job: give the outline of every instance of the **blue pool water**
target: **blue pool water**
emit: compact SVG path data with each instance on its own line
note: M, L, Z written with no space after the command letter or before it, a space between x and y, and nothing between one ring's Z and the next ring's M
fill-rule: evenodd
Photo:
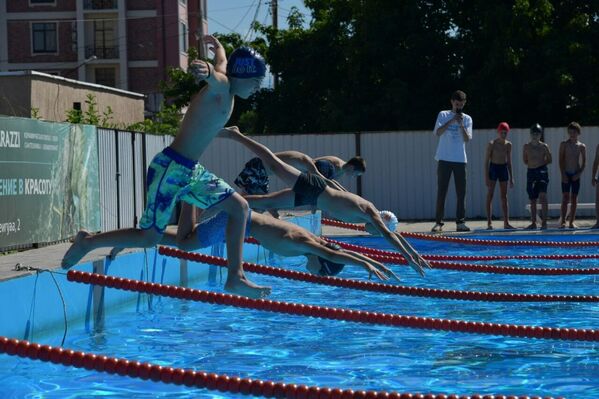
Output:
M467 394L481 393L599 398L599 345L591 343L539 340L385 327L278 314L163 298L143 296L142 306L125 309L107 318L103 331L87 331L81 326L71 326L65 347L175 367L191 368L230 375L300 384L358 389ZM599 303L493 303L432 299L381 294L308 284L253 274L253 281L274 286L271 299L400 314L518 324L599 329ZM0 359L0 384L3 398L89 398L98 396L140 398L214 398L235 397L224 394L114 376L2 355ZM599 276L517 276L437 270L430 270L424 279L405 266L395 266L405 285L452 289L501 292L599 295ZM598 248L493 247L410 240L422 254L498 254L597 253ZM597 267L598 259L577 261L498 261L477 263L519 265L541 267ZM348 238L347 242L390 250L384 241L374 238ZM544 236L546 240L599 240L599 236ZM347 267L341 277L364 279L366 274L360 269ZM303 257L285 259L285 267L303 270ZM222 291L222 284L218 282L192 285L196 288ZM53 345L60 343L56 336L36 340ZM275 256L269 263L280 265L282 259ZM520 239L544 239L537 235ZM208 267L192 263L189 267Z

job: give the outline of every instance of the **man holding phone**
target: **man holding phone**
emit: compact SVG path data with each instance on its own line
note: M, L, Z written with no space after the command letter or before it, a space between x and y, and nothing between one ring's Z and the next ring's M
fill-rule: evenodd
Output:
M438 162L437 176L436 222L431 232L442 232L445 203L450 178L453 173L457 197L456 226L456 231L471 231L465 223L466 166L467 158L464 144L472 139L472 130L473 122L471 117L463 112L466 101L466 95L463 91L457 90L451 96L450 101L453 109L439 112L433 132L439 139L435 158Z

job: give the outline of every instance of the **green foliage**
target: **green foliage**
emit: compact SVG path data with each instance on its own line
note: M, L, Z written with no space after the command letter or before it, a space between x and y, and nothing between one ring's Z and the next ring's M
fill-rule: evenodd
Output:
M77 124L87 124L107 128L117 128L118 126L112 121L113 115L113 109L109 106L100 114L97 103L96 97L92 93L87 94L85 102L86 106L84 111L73 109L67 111L66 116L66 122Z
M179 110L176 105L167 105L163 103L161 106L161 110L151 119L147 118L142 122L135 123L127 127L127 130L166 135L176 135L177 132L180 125L181 118Z
M40 115L39 114L39 108L33 107L31 109L31 118L34 119L41 119Z
M511 2L440 0L413 0L398 2L394 0L304 0L312 15L309 27L303 25L304 16L295 11L288 16L289 29L276 31L271 26L257 26L268 45L265 54L271 69L281 79L276 89L254 97L251 106L257 113L255 130L270 132L307 132L418 129L430 129L438 110L449 108L449 95L458 88L467 92L469 99L467 110L474 118L477 127L494 127L499 120L507 120L515 126L530 126L535 120L549 126L561 126L575 119L587 124L599 124L599 3L579 0L515 0Z
M256 48L266 59L272 73L279 78L275 89L262 89L248 100L237 99L229 124L237 124L245 131L253 134L268 133L430 129L438 111L449 107L449 96L455 89L463 89L469 96L467 112L472 115L477 128L495 127L501 119L515 126L529 126L535 121L547 126L562 126L575 119L586 125L599 123L599 3L580 0L514 0L510 2L441 0L304 0L311 16L303 15L294 7L288 15L288 30L274 30L272 26L253 23L259 37L248 43L237 33L217 35L228 54L243 44ZM180 110L189 103L191 96L201 88L186 71L171 69L162 87L168 107L164 108L156 123L144 122L144 128L175 132L179 124ZM190 60L197 58L197 53L190 52Z

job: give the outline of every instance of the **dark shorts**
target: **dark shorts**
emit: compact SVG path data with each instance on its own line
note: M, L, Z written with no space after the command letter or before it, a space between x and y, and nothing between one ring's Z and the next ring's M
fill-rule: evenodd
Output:
M297 180L293 188L293 192L295 193L295 201L294 206L297 207L305 205L316 205L319 195L325 190L327 185L325 180L319 176L308 172L304 172L298 176Z
M261 159L256 157L247 162L244 168L234 181L234 183L248 194L253 195L258 195L267 194L269 191L269 177Z
M531 169L530 167L527 171L527 192L530 200L535 200L538 198L540 193L546 193L549 180L548 177L548 171L547 166L543 166Z
M316 162L315 160L315 165L318 170L322 175L328 179L333 179L335 175L335 167L331 161L327 160L317 160Z
M562 188L562 193L571 193L575 195L578 195L580 187L580 178L577 180L572 180L572 177L577 173L566 173L567 177L567 182L561 184Z
M505 182L509 180L509 173L507 164L501 164L489 163L489 173L488 173L490 181L495 181L499 180L501 182Z

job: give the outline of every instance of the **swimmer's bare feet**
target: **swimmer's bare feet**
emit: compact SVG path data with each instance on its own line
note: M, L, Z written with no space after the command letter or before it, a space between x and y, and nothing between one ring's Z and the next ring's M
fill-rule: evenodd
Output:
M577 229L578 227L576 224L572 223L570 223L568 227L571 229Z
M226 284L225 285L225 290L233 294L244 296L255 299L265 298L266 296L270 295L271 291L271 287L259 286L249 280L244 276L234 276L228 275Z
M547 230L548 227L546 222L543 222L541 226L541 230Z
M62 268L67 269L75 265L88 251L85 247L85 239L91 234L84 230L80 230L77 234L72 241L73 243L66 253L62 260L61 264Z
M508 223L509 224L504 224L504 229L509 230L513 230L516 228L514 227Z
M108 259L112 261L114 261L116 257L120 252L124 250L124 248L120 247L113 247L108 256Z
M492 224L488 224L487 229L488 230L493 230L493 228Z
M532 223L524 229L529 230L535 230L537 229L537 225L536 223Z

